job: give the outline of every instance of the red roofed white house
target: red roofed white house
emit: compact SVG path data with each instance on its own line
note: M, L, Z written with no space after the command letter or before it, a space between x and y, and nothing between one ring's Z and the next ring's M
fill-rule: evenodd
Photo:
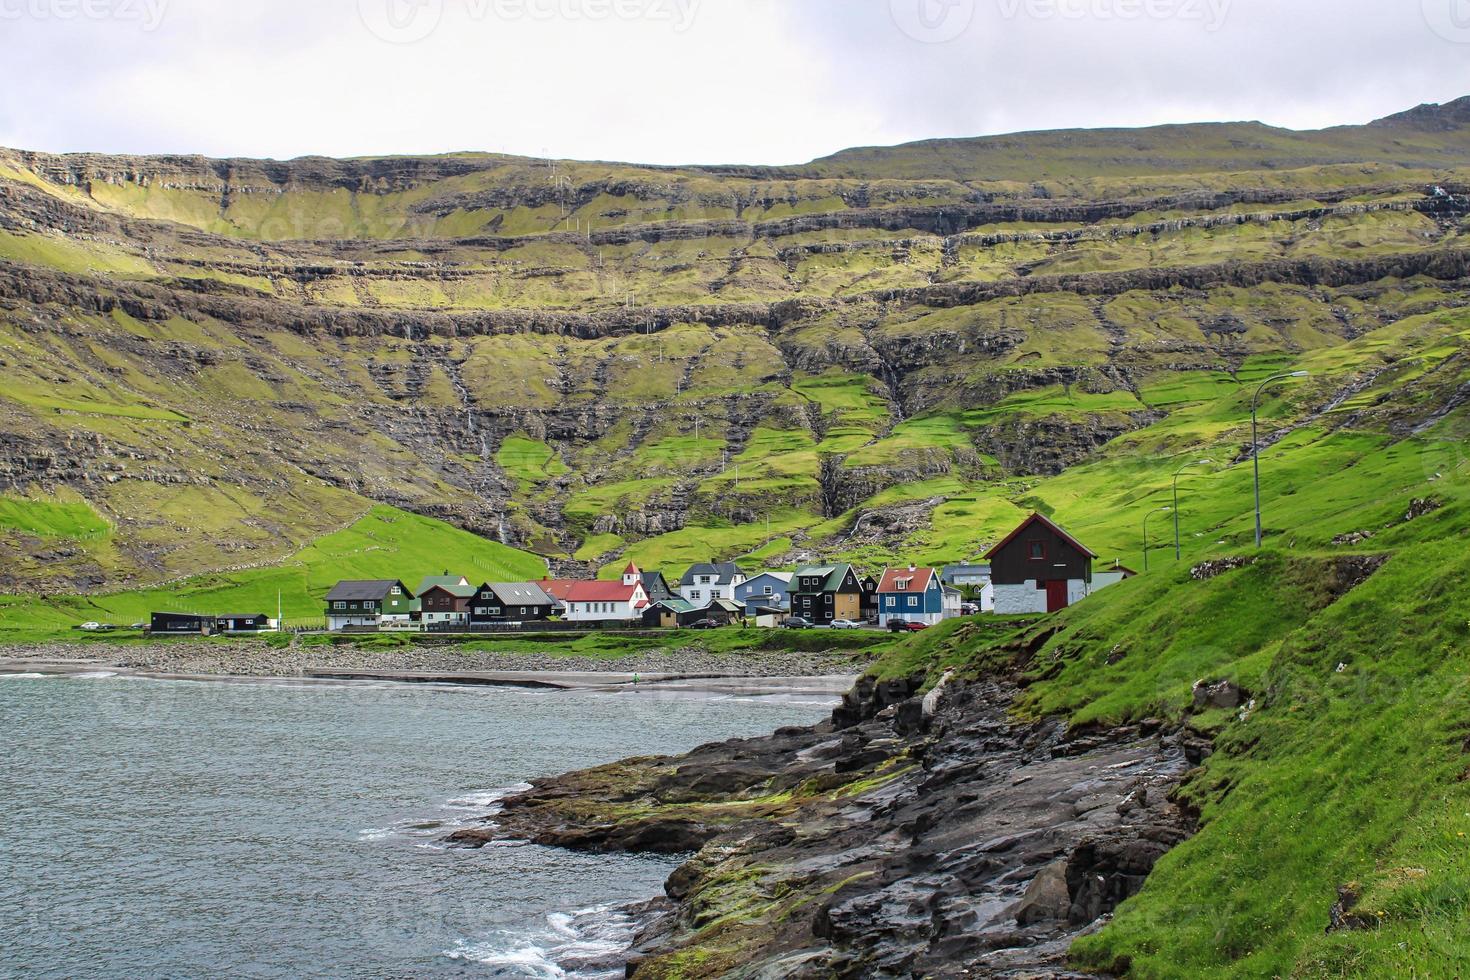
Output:
M991 564L996 614L1028 614L1057 612L1080 601L1094 591L1092 563L1097 555L1054 522L1036 512L984 556Z
M910 566L906 568L892 568L885 571L876 593L879 623L880 627L886 627L893 621L922 623L931 626L962 614L959 593L946 587L938 570L932 567L922 568Z
M565 606L564 620L576 622L639 621L650 604L643 582L641 570L631 561L618 581L565 582L564 587L553 593Z

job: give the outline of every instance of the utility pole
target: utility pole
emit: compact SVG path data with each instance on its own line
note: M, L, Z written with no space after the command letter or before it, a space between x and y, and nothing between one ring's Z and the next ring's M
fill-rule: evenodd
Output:
M1290 379L1309 377L1307 370L1277 375L1267 379L1258 387L1252 402L1252 452L1254 472L1255 519L1255 542L1258 550L1263 546L1263 532L1259 456L1258 419L1258 410L1260 397L1265 388L1274 383Z

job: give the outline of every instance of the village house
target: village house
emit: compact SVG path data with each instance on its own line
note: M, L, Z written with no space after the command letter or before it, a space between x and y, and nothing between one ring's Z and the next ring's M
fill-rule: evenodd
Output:
M557 606L557 601L534 583L486 583L479 587L469 601L469 624L543 622L551 618Z
M676 596L654 602L645 609L641 622L645 627L657 629L676 629L690 626L706 617L705 609Z
M660 602L677 596L661 571L645 571L641 573L645 592L650 602Z
M640 622L650 603L643 585L642 574L636 565L630 562L618 581L572 582L564 591L562 598L565 608L564 619L573 622Z
M735 601L743 605L749 616L789 614L792 574L783 572L763 572L735 586Z
M682 598L696 605L705 605L717 599L736 601L736 588L747 579L744 573L735 563L700 563L691 567L680 581L679 591Z
M414 596L402 582L397 580L349 580L340 582L327 594L325 614L328 631L337 631L350 628L377 628L381 617L405 617L409 615Z
M981 612L986 613L994 612L994 588L991 576L991 568L989 564L966 563L944 567L941 577L947 586L958 589L978 605Z
M996 614L1028 614L1057 612L1080 601L1093 591L1093 561L1097 555L1045 516L1036 513L1024 521L985 556L991 565Z
M960 594L945 585L937 569L931 567L921 568L910 566L906 568L886 570L876 592L879 626L886 627L893 621L920 623L931 626L960 615Z
M864 592L862 581L849 563L836 565L801 568L793 575L791 597L791 613L817 625L828 625L837 620L858 621L863 620L863 606L871 600Z
M153 612L150 618L150 633L157 635L213 635L218 629L218 618L212 615L175 612Z
M463 625L469 622L469 605L477 590L464 576L452 576L447 574L442 576L427 577L420 583L417 595L419 602L419 619L426 627L445 625Z
M227 634L244 634L266 632L274 630L276 626L270 619L267 614L261 613L251 614L221 614L215 617L218 631Z

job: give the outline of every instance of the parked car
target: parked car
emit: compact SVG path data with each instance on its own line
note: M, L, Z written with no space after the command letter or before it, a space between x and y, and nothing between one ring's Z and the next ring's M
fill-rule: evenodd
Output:
M91 632L100 631L103 627L99 622L92 621L83 623L76 627L78 629Z
M690 628L696 630L707 630L719 628L720 623L715 620L706 618L695 622L690 625Z
M788 629L805 630L814 628L814 624L802 617L796 616L792 616L785 621L784 626Z
M887 626L888 630L895 633L906 632L910 624L906 620L898 619L889 619Z
M831 624L831 628L837 630L852 630L864 628L865 624L857 621L847 620L836 620Z
M129 627L130 630L137 631L143 631L149 629L150 624L146 622L136 622Z
M97 628L101 631L106 632L116 631L117 627L115 624L107 623L103 623Z
M904 630L907 632L914 633L921 632L928 629L930 625L920 622L909 622L905 624Z

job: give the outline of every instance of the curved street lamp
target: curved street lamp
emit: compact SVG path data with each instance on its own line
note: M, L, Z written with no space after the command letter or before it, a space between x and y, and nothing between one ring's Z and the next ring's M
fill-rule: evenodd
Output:
M1214 461L1210 458L1184 463L1175 473L1173 479L1173 507L1176 562L1182 559L1181 546L1178 488L1179 479L1186 469L1197 466L1213 465Z
M1148 526L1150 520L1159 513L1163 513L1171 511L1172 507L1164 506L1150 511L1145 517L1143 523L1143 538L1144 570L1146 573L1149 569L1149 549Z
M1297 371L1274 376L1263 381L1256 391L1252 405L1252 453L1254 469L1255 519L1256 524L1255 535L1255 542L1258 549L1262 547L1263 541L1259 458L1258 421L1258 409L1260 396L1266 387L1277 382L1292 379L1309 377L1309 371Z

